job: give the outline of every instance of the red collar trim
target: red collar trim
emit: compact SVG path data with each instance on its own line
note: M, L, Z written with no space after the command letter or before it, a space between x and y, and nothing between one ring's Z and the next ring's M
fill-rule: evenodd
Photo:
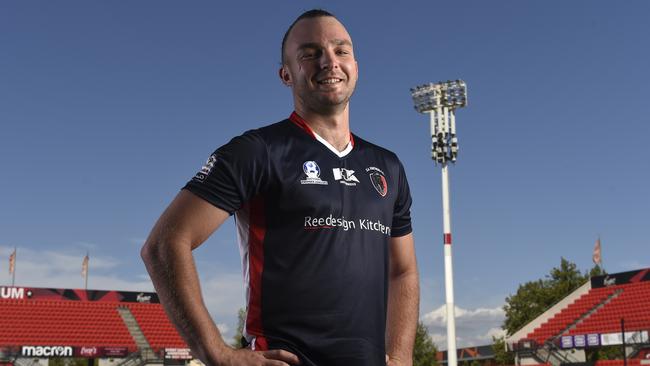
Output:
M290 116L289 119L295 124L309 134L312 138L316 139L315 133L314 132L309 126L303 118L301 117L294 111Z
M310 127L305 120L294 111L294 112L290 115L289 120L302 129L313 138L316 139L316 137L315 133ZM350 142L352 146L353 148L354 146L354 138L351 132L350 134Z

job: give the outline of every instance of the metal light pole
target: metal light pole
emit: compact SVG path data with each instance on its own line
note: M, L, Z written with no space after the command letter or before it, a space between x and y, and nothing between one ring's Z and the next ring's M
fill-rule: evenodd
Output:
M443 238L444 246L445 281L447 324L447 366L457 366L453 280L452 256L451 245L452 241L451 226L448 162L455 163L458 152L458 144L455 125L455 109L465 107L467 103L466 83L461 80L425 84L411 89L416 111L430 114L430 123L432 144L431 148L432 158L435 164L440 164L442 169Z

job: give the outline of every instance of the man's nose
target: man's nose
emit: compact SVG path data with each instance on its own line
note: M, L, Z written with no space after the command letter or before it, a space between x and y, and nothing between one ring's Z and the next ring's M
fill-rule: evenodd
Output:
M321 64L321 68L324 69L338 69L338 59L336 58L336 54L334 50L324 50L322 54L320 62Z

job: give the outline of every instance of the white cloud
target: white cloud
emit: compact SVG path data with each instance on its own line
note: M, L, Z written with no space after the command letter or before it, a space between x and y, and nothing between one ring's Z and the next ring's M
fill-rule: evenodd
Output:
M202 285L202 291L206 307L217 324L226 326L226 328L219 327L225 340L230 343L235 333L238 321L238 313L239 309L245 306L243 287L243 281L241 273L231 273L211 274L207 277L201 279Z
M86 254L85 252L72 254L64 250L60 251L37 251L26 248L19 248L17 252L15 272L16 272L16 284L23 286L61 288L84 288L84 278L81 273L83 259ZM150 281L135 281L118 278L115 273L115 269L119 266L119 262L116 258L95 256L91 255L89 265L89 288L98 289L129 290L144 291L152 288ZM0 247L0 255L7 266L7 268L0 267L0 283L7 284L11 283L11 277L8 272L8 258L13 249L8 247Z
M486 345L492 343L492 336L498 336L504 334L500 327L505 317L505 314L501 307L488 308L465 309L455 306L455 316L457 347L464 347ZM443 305L425 314L421 317L423 322L427 327L430 335L434 343L442 350L447 349L446 305Z
M216 325L221 333L221 334L225 334L229 333L230 329L230 328L227 324L223 323L220 323Z

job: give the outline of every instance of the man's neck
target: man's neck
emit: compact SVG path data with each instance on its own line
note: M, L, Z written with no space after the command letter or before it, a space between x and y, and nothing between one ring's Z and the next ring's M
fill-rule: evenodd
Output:
M345 150L350 140L349 117L349 103L341 112L325 115L314 112L303 108L295 107L296 113L301 116L313 131L338 150L341 151Z

